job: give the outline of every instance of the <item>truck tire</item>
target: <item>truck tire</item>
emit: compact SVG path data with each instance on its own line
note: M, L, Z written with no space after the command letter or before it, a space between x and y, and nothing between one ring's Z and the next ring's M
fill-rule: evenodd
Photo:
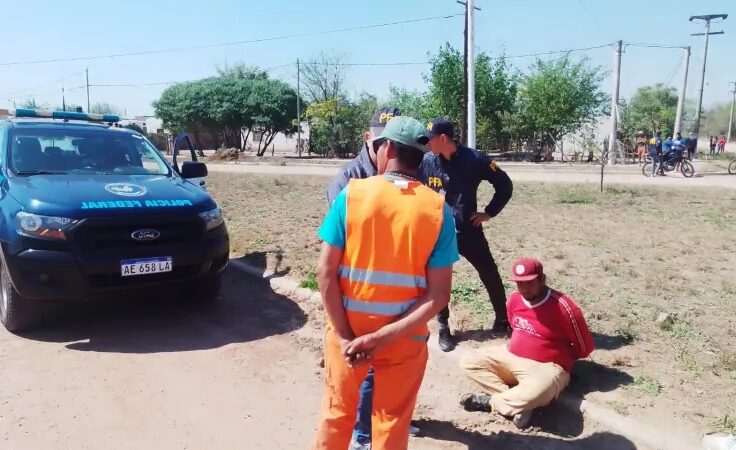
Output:
M6 267L3 265L0 271L0 322L8 331L15 332L27 330L37 324L40 320L40 312L37 302L23 297L17 292L13 285Z
M219 298L221 289L222 274L212 274L198 280L189 284L185 290L187 298L191 301L197 303L204 303L213 302Z

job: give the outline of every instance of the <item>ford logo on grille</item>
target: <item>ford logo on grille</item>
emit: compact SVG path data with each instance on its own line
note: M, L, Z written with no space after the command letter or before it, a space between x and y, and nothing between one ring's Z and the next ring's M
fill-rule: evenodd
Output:
M137 230L131 233L131 238L137 241L145 242L146 241L152 241L158 239L160 236L160 232L156 230L152 229L140 229L142 230Z

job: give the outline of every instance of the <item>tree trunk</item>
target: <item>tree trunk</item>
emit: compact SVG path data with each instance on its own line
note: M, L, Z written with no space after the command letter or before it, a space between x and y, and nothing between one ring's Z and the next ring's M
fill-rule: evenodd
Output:
M247 141L250 136L251 132L251 130L252 129L248 128L243 139L241 149L241 150L239 151L244 152L247 146Z
M262 156L265 154L265 149L262 149L262 145L264 134L262 131L258 144L257 151L257 156L261 157Z

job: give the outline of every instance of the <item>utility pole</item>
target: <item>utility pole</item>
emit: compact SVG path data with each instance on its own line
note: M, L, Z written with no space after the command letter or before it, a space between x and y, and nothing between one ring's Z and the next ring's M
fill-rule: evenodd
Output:
M689 66L689 61L691 53L691 47L689 46L684 48L685 54L683 58L684 62L683 76L678 99L676 118L674 129L674 136L681 132L682 122L684 107Z
M689 20L691 22L694 20L704 20L706 25L704 33L695 33L690 36L705 36L703 57L702 61L701 80L698 98L698 106L696 112L696 119L694 132L697 138L699 137L700 121L701 115L704 84L706 69L707 55L709 39L709 35L724 34L724 31L714 32L710 32L710 24L712 19L720 18L724 20L729 16L726 14L713 14L709 15L690 16Z
M87 111L85 112L89 113L90 111L90 101L89 82L89 73L88 68L85 69L86 73L86 83L87 103Z
M467 18L468 16L467 24L468 34L467 38L468 78L468 87L467 91L468 95L467 114L468 126L467 139L469 148L475 148L476 144L476 113L475 90L475 62L474 39L475 35L474 26L474 19L475 15L474 0L467 0Z
M468 118L468 91L469 87L468 80L468 2L457 0L457 3L463 5L465 8L465 13L463 39L464 44L463 61L463 95L461 116L460 131L460 142L467 144ZM478 7L474 6L474 10L478 11L482 10Z
M62 99L62 111L66 111L65 98L65 92L64 88L63 79L61 83Z
M616 42L615 59L615 66L613 74L613 88L611 104L611 114L610 118L611 122L611 131L609 139L608 161L608 165L611 166L615 164L617 160L617 142L618 108L620 85L621 53L622 53L622 41L620 40Z
M736 82L730 82L733 86L733 90L731 91L732 97L732 102L730 114L728 131L727 136L727 142L731 142L733 125L734 105L736 102Z
M297 138L298 155L301 159L302 153L301 128L300 93L300 62L298 57L296 62L297 72L297 100L296 98L297 106L297 128L298 140Z

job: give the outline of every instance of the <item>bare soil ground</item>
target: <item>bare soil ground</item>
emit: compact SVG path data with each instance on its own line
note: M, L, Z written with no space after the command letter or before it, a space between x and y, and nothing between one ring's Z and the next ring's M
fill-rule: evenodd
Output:
M626 415L646 417L698 431L736 427L733 420L736 401L736 327L732 319L736 313L736 258L734 190L715 189L614 186L601 195L593 185L517 182L514 197L504 212L484 229L503 273L521 255L537 256L545 262L551 285L569 293L582 306L600 349L575 369L572 390ZM325 212L326 177L258 175L239 176L215 172L210 179L210 189L225 211L234 254L251 263L303 280L305 286L314 286L313 271L320 246L315 234ZM453 322L466 348L481 345L488 337L485 331L493 316L473 268L463 261L457 266L453 296ZM674 327L662 330L654 322L661 311L674 315ZM491 189L483 188L479 198L488 199Z
M211 304L182 302L182 298L151 297L66 306L51 314L45 328L18 336L0 330L0 449L73 449L307 449L313 437L322 395L322 373L317 363L321 345L321 312L316 304L295 302L272 291L268 283L230 268L220 300ZM455 449L483 449L496 445L509 449L583 450L594 444L602 450L627 450L637 448L621 435L600 431L595 423L555 406L539 411L531 429L522 433L488 415L463 413L455 401L463 388L454 360L433 353L416 415L425 436L412 439L410 448L426 450Z

